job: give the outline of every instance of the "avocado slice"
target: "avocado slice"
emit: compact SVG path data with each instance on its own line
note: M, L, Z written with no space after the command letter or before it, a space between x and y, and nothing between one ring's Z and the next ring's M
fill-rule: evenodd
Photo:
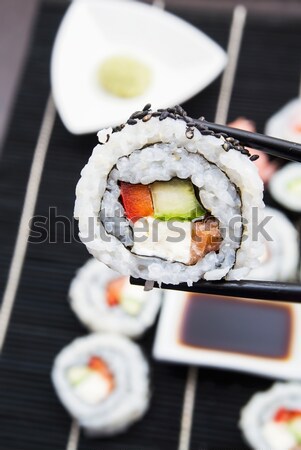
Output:
M150 186L153 202L154 210L154 218L166 221L173 219L182 220L192 220L202 216L207 212L200 204L196 198L193 185L190 180L185 180L174 178L169 181L160 181L152 183Z

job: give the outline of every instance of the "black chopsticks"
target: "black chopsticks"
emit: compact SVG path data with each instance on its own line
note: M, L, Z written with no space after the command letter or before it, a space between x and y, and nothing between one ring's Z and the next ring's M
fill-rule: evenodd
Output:
M257 133L250 132L235 128L209 122L205 120L200 120L196 121L202 126L206 126L210 130L216 133L224 133L238 140L244 146L259 150L274 156L280 157L280 158L294 161L301 162L301 144L296 143L272 137Z
M176 285L167 284L162 284L160 288L167 289L185 291L196 293L200 293L225 296L246 298L260 300L269 300L285 302L301 303L301 284L289 283L272 282L244 280L245 281L207 281L201 280L190 286L184 283ZM131 284L145 286L145 280L131 277L130 280ZM154 283L154 287L158 287L158 284Z

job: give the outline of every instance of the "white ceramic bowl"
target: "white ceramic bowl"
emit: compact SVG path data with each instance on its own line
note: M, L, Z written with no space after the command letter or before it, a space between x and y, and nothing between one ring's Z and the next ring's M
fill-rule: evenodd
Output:
M76 134L94 132L103 127L120 123L126 120L133 111L140 109L148 102L152 103L153 108L172 106L185 101L204 88L218 76L226 64L226 54L218 45L202 32L183 20L159 8L130 0L74 0L63 19L54 44L51 63L51 83L55 103L62 120L69 131ZM144 94L134 98L126 99L116 97L105 92L97 81L97 70L103 60L112 55L123 55L132 57L150 66L152 73L152 82Z

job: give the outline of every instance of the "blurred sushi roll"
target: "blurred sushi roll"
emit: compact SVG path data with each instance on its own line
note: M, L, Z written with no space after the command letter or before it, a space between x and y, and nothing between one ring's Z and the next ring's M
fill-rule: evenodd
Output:
M265 218L270 218L265 227L266 239L262 238L265 247L265 251L261 258L261 262L260 266L252 270L246 278L252 280L277 281L289 281L296 278L299 261L299 236L295 227L283 213L273 208L265 207Z
M301 143L301 98L297 98L292 100L288 103L282 108L273 115L268 121L265 128L265 133L271 136L287 140L294 142Z
M255 450L296 450L300 449L301 443L301 385L297 383L275 383L272 388L265 392L255 394L248 403L242 410L239 424L246 440L251 447Z
M143 416L148 408L149 402L149 367L138 345L119 335L109 334L93 334L87 337L78 338L62 350L55 359L52 371L52 381L58 396L62 403L68 411L79 423L88 435L95 436L110 436L124 431Z
M72 280L69 291L70 305L80 321L92 331L102 331L120 333L132 338L136 338L142 335L154 322L161 304L161 293L157 288L147 292L143 290L143 287L131 285L127 277L122 276L118 273L110 269L102 263L95 259L91 259L77 272L76 277Z
M183 282L190 284L203 278L207 280L226 279L241 279L255 266L262 251L262 246L258 239L253 238L253 227L263 208L263 183L253 162L257 158L232 138L209 131L204 121L196 121L188 116L180 106L152 112L149 104L141 111L134 112L126 124L98 132L99 144L95 147L87 165L83 169L76 190L75 216L79 221L79 236L91 254L113 269L123 274L161 283L176 284Z
M272 196L275 200L285 208L292 211L297 212L301 212L301 163L293 162L288 164L274 174L270 181L269 185L269 189Z

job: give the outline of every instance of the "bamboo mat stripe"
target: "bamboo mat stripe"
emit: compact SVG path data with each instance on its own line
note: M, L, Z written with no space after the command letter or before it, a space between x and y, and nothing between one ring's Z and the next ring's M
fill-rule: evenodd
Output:
M55 107L51 95L48 99L44 114L36 147L35 149L25 196L24 203L17 235L15 247L13 253L12 259L1 305L0 322L0 353L2 351L17 291L24 262L30 230L29 224L34 214L36 203L43 170L51 134L53 129L55 118Z

